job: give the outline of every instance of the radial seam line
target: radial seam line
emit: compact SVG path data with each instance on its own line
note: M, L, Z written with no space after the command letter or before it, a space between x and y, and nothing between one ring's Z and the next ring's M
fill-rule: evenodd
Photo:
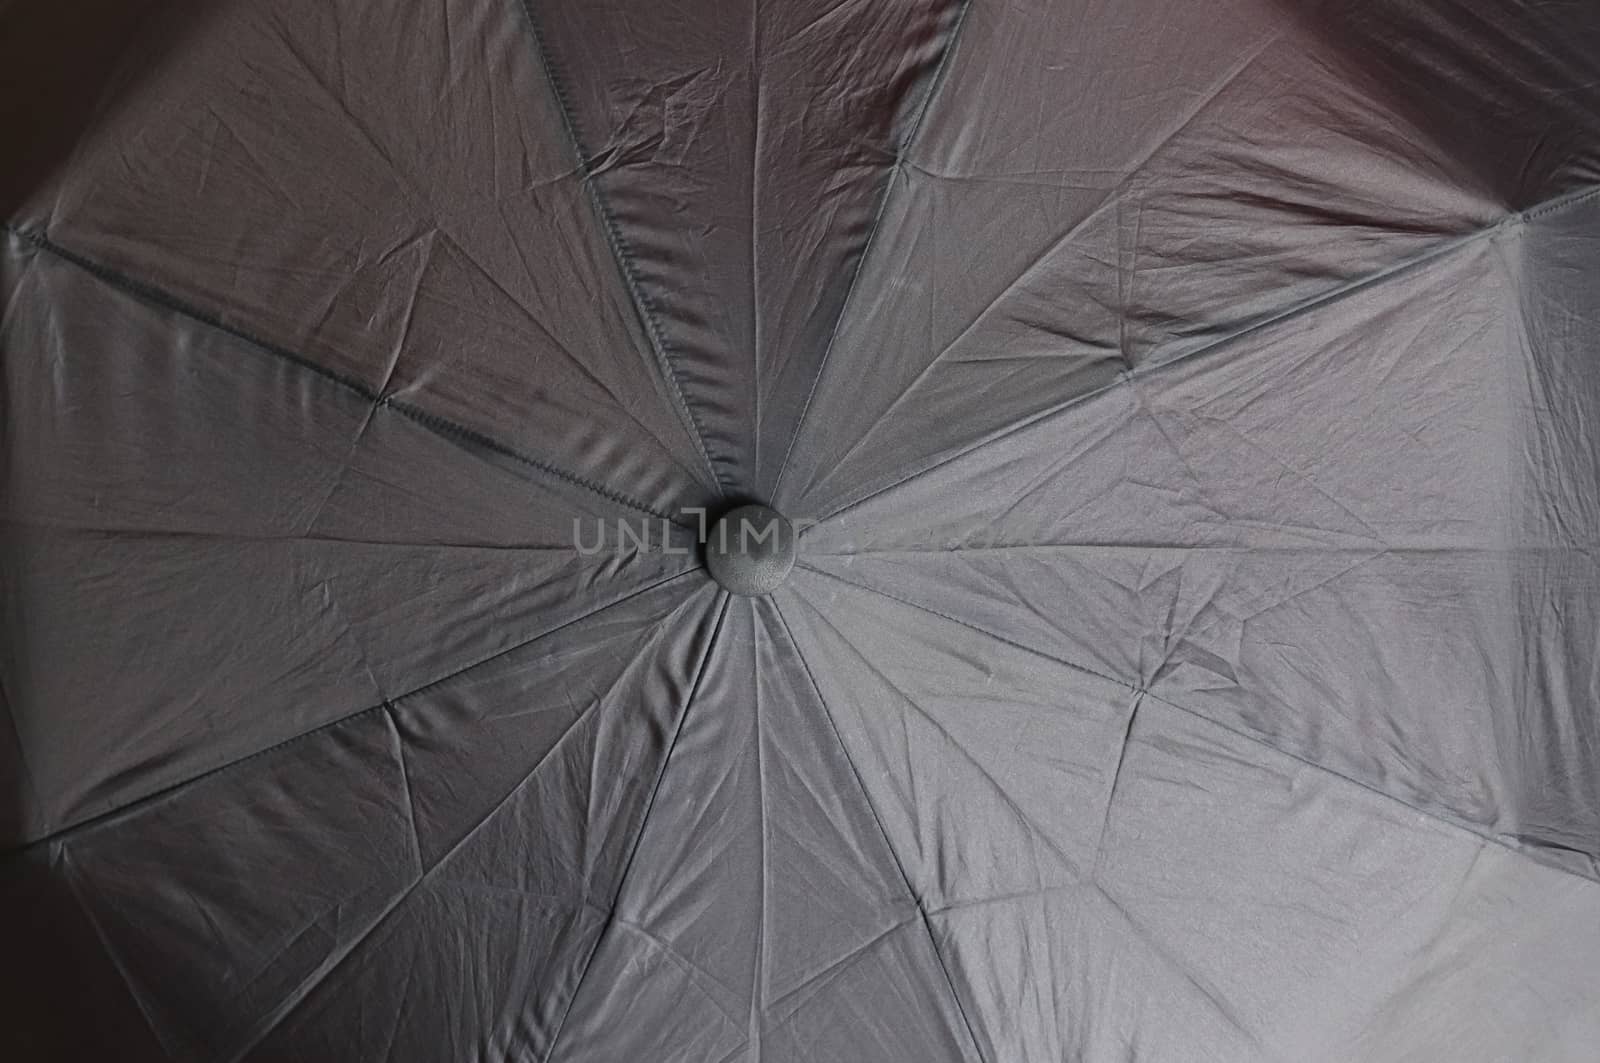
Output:
M537 56L556 104L564 133L579 173L581 183L599 220L613 258L682 416L686 418L696 448L720 494L727 495L727 485L708 451L703 426L682 387L672 348L662 332L654 303L639 281L633 263L633 254L600 190L594 169L583 147L574 111L540 24L534 13L530 0L520 0Z
M370 403L369 419L377 409L390 409L436 434L459 444L463 442L481 447L559 480L587 490L607 500L661 519L682 520L588 478L519 452L478 431L405 402L386 397L357 378L322 365L279 344L264 339L227 322L220 317L159 288L62 246L45 235L4 223L3 228L27 244L79 268L114 289L229 336L335 384Z
M172 1047L159 1028L141 993L136 990L134 982L121 953L111 945L111 940L93 906L86 900L83 892L90 884L86 878L80 883L69 854L62 850L59 856L66 892L92 929L101 949L119 978L161 1052L168 1059L172 1059Z
M765 764L765 738L762 728L761 693L761 631L764 626L754 606L750 609L751 625L753 728L759 823L758 834L760 842L760 918L757 928L756 953L752 971L751 998L746 1037L752 1063L760 1063L762 1036L761 1023L765 1010L768 928L770 909L770 840L768 836L770 819L767 797L767 772Z
M1600 887L1600 880L1558 864L1538 860L1524 849L1515 846L1447 810L1428 809L1299 754L1279 747L1263 735L1232 725L1192 708L1173 701L1139 684L1114 677L1016 641L921 604L900 598L879 588L864 585L810 565L796 565L812 573L837 581L864 593L872 594L939 618L1012 648L1130 690L1205 724L1365 791L1451 829L1457 830L1485 843L1497 846L1542 868L1567 875L1593 886ZM1593 859L1595 854L1580 853Z
M751 110L750 240L752 328L752 384L753 418L751 452L751 475L759 478L761 435L761 364L763 349L761 310L759 218L759 198L762 131L760 0L750 0Z
M772 605L807 678L860 793L864 804L882 836L885 846L915 908L950 993L952 1001L969 1037L973 1053L981 1063L986 1063L973 1026L960 997L931 925L924 900L913 884L867 789L863 778L844 741L825 698L782 610L774 599Z
M553 1030L550 1045L543 1056L542 1063L550 1063L555 1059L560 1037L596 959L600 948L615 922L622 918L618 913L633 864L638 853L659 793L670 766L670 760L682 735L685 723L698 695L728 612L731 596L721 591L719 611L697 666L695 676L662 759L662 763L636 829L628 855L619 874L605 923L595 937L572 991Z
M942 87L973 4L972 0L963 0L945 47L909 130L885 178L873 222L855 265L816 372L780 463L772 494L775 498L784 481L793 451L802 433L814 399L847 315L853 307L856 290L866 262L874 246L892 196L894 185L915 146L934 99Z
M315 992L349 962L402 911L402 907L487 825L533 778L536 773L586 718L590 710L585 710L570 721L556 740L512 788L442 855L399 894L391 899L370 923L346 946L330 955L321 967L295 989L253 1033L250 1041L230 1058L229 1063L240 1063L296 1012L300 1010ZM598 910L586 896L576 899L585 909ZM652 627L659 629L665 621L657 620Z
M0 858L10 858L51 843L135 811L176 792L320 734L353 722L362 717L377 712L392 712L396 704L522 649L540 640L667 584L691 575L700 570L692 568L671 576L660 579L557 626L540 632L511 646L395 696L347 714L162 787L119 806L63 826L47 834L0 853Z
M1362 276L1241 327L1184 354L1119 374L1115 380L1072 396L993 433L834 510L814 522L822 523L1011 436L1058 417L1132 379L1145 379L1170 368L1186 364L1226 348L1248 336L1369 291L1389 281L1423 269L1454 252L1488 239L1510 226L1541 218L1600 196L1600 185L1579 189L1534 206L1525 211L1508 214L1495 224L1440 242L1407 259Z
M1103 864L1105 847L1118 791L1131 744L1139 710L1145 694L1141 691L1135 692L1119 742L1116 759L1107 791L1104 813L1097 835L1094 859L1090 869L1090 880L1097 881Z

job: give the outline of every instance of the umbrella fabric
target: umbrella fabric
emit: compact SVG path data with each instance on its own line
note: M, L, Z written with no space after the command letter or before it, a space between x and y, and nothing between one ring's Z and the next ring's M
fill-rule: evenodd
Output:
M1600 1051L1600 9L1590 0L1059 0L540 0L14 1L0 5L0 288L4 445L0 715L0 1057L8 1060L1007 1063L1587 1063ZM710 578L699 545L709 520L742 503L771 505L803 533L755 582Z

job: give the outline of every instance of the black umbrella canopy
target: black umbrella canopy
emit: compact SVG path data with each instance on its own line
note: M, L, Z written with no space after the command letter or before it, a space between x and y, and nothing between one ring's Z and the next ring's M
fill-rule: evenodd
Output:
M11 3L0 5L5 470L0 739L0 1057L22 1060L1149 1063L1593 1061L1600 1035L1600 10L1589 0L954 2L950 0L544 0Z

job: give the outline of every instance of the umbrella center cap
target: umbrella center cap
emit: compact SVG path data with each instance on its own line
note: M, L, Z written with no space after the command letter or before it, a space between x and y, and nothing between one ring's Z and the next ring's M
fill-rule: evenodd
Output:
M793 524L775 510L763 505L745 505L728 512L711 527L705 546L706 563L711 575L721 587L733 594L751 596L767 594L784 582L792 569L796 554L796 533Z

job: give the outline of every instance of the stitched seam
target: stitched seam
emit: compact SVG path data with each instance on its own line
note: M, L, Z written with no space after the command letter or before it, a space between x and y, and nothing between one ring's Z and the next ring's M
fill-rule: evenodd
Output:
M1600 196L1600 187L1582 191L1578 191L1564 198L1558 198L1541 206L1537 206L1521 214L1521 218L1525 220L1532 220L1565 210Z
M526 456L478 431L412 405L386 397L357 378L325 366L279 344L266 340L166 291L60 245L43 234L5 223L3 228L30 246L76 266L113 288L239 340L343 388L372 404L373 410L389 408L439 435L483 447L552 477L587 490L613 502L664 519L677 519L640 501L593 480L538 459Z
M553 477L583 488L605 499L635 510L688 527L679 518L596 481L523 454L480 432L402 401L384 400L379 405L393 410L442 436L484 448Z
M358 379L314 362L306 357L229 323L217 316L152 285L134 278L56 243L46 235L6 223L6 230L37 249L69 262L110 286L222 332L341 386L372 403L381 402L381 395Z
M678 369L673 357L673 349L662 333L656 304L639 282L635 265L635 258L599 188L595 172L585 151L570 97L529 0L520 0L539 60L556 103L563 131L578 168L582 184L599 219L605 237L680 411L687 418L695 445L720 493L726 494L727 487L707 448L703 425L681 386Z

